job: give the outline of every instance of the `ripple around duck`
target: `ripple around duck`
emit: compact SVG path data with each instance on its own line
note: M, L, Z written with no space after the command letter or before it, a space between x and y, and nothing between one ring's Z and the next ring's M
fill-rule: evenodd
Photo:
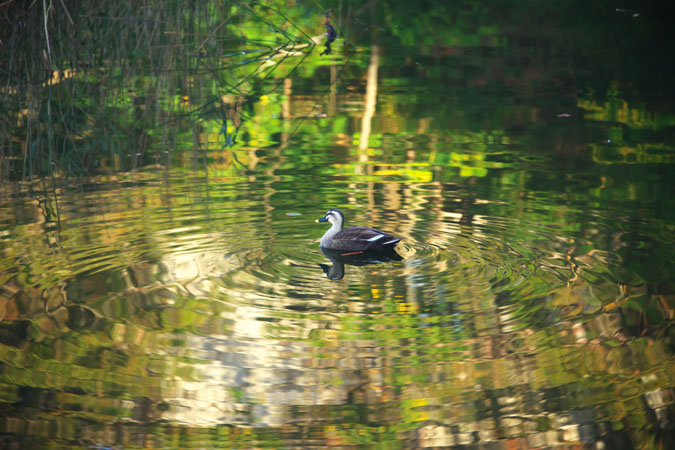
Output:
M512 235L521 224L501 218L482 217L480 223L473 227L462 227L457 223L446 224L447 231L443 232L414 229L410 232L411 238L403 241L399 246L399 251L404 258L405 272L415 272L430 284L434 284L434 279L439 277L448 281L447 289L459 289L469 286L473 289L481 284L484 294L492 295L506 289L516 289L526 279L540 270L543 265L540 261L549 256L535 246L520 243L515 240L506 243L505 237ZM554 240L549 230L539 229L537 240ZM558 278L562 279L571 276L569 268L560 264Z
M217 195L205 195L209 187L180 181L169 190L160 185L148 187L155 194L129 187L114 195L104 191L69 196L62 201L63 212L75 215L80 211L95 212L66 223L61 234L63 245L52 254L41 255L41 267L52 270L57 267L76 283L83 283L98 273L110 274L133 272L132 280L123 282L138 288L160 285L180 287L181 292L237 306L252 305L268 308L257 312L262 316L289 308L332 309L330 302L373 300L378 290L394 284L396 298L407 299L408 293L402 286L409 284L419 292L414 296L424 303L446 303L450 301L466 301L477 296L491 296L521 288L523 281L535 275L551 288L574 277L574 269L594 283L600 283L610 274L594 271L595 260L603 254L569 256L570 239L559 236L549 227L535 223L522 223L513 218L476 214L465 224L463 214L416 208L407 213L381 213L375 226L393 231L404 239L396 248L403 260L367 266L346 266L344 279L336 283L327 279L320 265L330 263L318 248L318 238L325 229L313 224L314 211L308 211L293 198L277 198L277 207L266 206L253 184L216 186ZM132 208L128 205L143 205L157 201L153 195L161 198L154 209ZM251 195L250 207L238 202ZM420 185L413 188L421 191L437 187Z
M64 232L74 246L57 259L71 271L71 284L85 283L99 272L109 274L131 270L134 276L119 286L130 283L139 288L157 285L182 286L184 292L233 305L250 304L268 308L257 312L262 316L290 307L333 308L327 302L347 299L345 289L372 290L374 286L402 277L412 280L428 302L445 302L444 292L468 289L475 295L487 294L497 286L517 286L522 279L528 256L525 248L502 243L492 232L508 229L509 223L486 218L483 225L464 229L456 222L449 220L441 223L441 232L418 226L408 227L397 250L404 260L363 267L346 266L344 281L336 284L327 279L319 264L330 263L318 248L318 237L323 229L312 230L316 237L308 237L307 228L315 225L305 215L286 217L282 220L275 219L265 210L234 211L209 209L200 204L173 205L169 215L159 215L150 225L137 221L132 213L117 216L105 226L100 218L78 223ZM109 244L111 237L119 235L118 229L132 229L132 234ZM83 246L82 234L93 241ZM400 228L392 216L391 229ZM51 268L58 264L52 260Z

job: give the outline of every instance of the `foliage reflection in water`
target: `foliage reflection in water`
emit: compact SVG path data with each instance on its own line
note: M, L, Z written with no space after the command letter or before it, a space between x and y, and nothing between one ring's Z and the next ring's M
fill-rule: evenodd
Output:
M629 79L585 76L598 69L565 53L586 47L562 46L538 28L535 42L500 23L466 35L461 19L487 20L509 14L499 10L436 11L458 26L426 30L400 3L390 2L377 14L350 4L331 19L339 33L328 56L312 46L287 50L277 70L249 76L235 95L231 83L207 85L203 72L181 69L190 106L165 97L153 88L176 79L109 87L127 101L126 117L144 120L143 139L121 140L103 122L77 121L87 127L60 148L85 142L108 149L124 144L130 148L83 167L93 173L80 179L66 172L67 153L45 154L55 162L52 173L31 153L25 159L26 179L2 184L0 214L0 444L9 447L209 448L343 446L510 448L666 448L673 445L675 313L672 192L675 112L670 101L652 93L664 88L660 72L651 84L639 85L643 72L614 71ZM354 223L367 224L402 237L395 254L344 255L320 249L314 218L338 205ZM273 32L288 40L291 27L267 24L276 14L237 16L241 30L266 37ZM312 34L325 37L326 15L296 7L287 16L299 23L305 11ZM395 21L378 27L378 46L358 34L365 18ZM204 59L215 64L224 51L207 36L194 45L204 44ZM15 177L25 169L12 158L3 172ZM36 148L55 137L34 127ZM423 44L425 33L434 35L436 45L406 46L408 39ZM621 15L621 25L631 30L633 17ZM212 74L218 82L237 74ZM345 31L363 41L345 42ZM138 135L120 121L114 127ZM204 28L217 28L207 17Z

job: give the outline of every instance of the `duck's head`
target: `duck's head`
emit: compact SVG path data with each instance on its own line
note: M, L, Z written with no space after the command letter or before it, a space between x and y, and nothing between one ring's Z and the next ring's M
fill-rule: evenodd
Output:
M344 216L342 212L338 209L331 209L321 218L316 220L317 223L325 222L329 222L333 225L336 225L342 228L344 221Z

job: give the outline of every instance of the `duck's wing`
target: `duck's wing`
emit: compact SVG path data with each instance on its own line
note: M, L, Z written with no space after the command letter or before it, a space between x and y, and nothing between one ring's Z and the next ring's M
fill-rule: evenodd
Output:
M331 248L342 249L365 250L376 249L391 248L402 239L396 238L383 231L367 227L357 226L353 226L342 230L333 237L331 244Z

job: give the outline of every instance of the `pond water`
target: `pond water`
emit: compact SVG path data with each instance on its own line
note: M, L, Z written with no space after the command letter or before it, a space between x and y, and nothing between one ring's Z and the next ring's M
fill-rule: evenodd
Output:
M571 11L546 20L526 9L486 9L468 2L414 14L412 7L394 2L367 7L339 2L329 20L339 31L330 53L325 55L323 10L298 4L294 10L230 12L249 42L232 44L214 31L191 43L189 64L177 57L172 71L127 61L86 74L80 68L47 88L19 118L6 147L48 149L44 156L6 153L0 205L0 444L6 448L234 448L367 447L390 448L673 448L675 421L675 210L673 206L675 167L672 43L663 39L660 10L586 10L570 25ZM403 238L396 248L401 258L372 264L326 256L317 245L327 226L313 222L335 206L343 210L348 225L369 225ZM32 108L42 131L27 130ZM223 19L215 16L205 23L215 31ZM643 32L642 44L629 36ZM305 34L319 37L312 46Z

